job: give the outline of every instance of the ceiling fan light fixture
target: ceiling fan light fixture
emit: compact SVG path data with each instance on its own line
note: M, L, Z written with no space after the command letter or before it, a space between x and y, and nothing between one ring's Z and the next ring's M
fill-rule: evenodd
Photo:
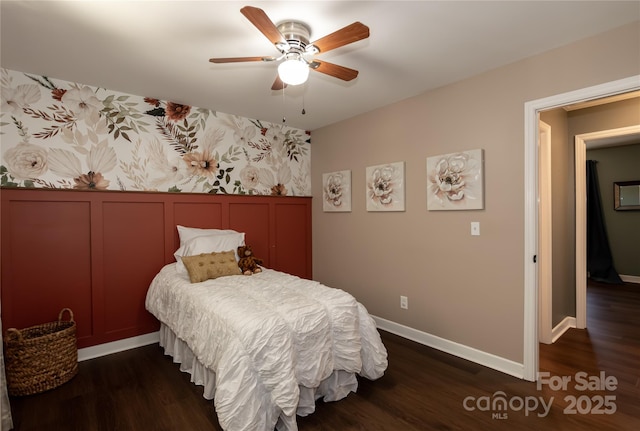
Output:
M278 73L281 80L288 85L300 85L307 81L309 74L309 68L306 62L301 58L296 56L292 58L288 58L278 66Z

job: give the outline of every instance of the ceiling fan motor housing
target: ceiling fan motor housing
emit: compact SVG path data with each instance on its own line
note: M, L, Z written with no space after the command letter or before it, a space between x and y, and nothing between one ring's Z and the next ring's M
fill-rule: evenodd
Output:
M286 21L278 24L277 28L289 44L289 51L296 51L301 52L305 51L306 47L309 43L310 31L309 27L304 23L297 21Z

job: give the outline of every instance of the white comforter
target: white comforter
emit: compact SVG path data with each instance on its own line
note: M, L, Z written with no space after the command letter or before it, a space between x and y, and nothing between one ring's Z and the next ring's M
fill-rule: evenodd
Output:
M214 401L220 425L227 431L246 430L273 430L279 417L295 418L300 386L316 388L337 369L355 373L370 379L376 379L382 376L387 366L387 353L372 319L362 305L344 291L269 269L251 276L228 276L192 285L186 276L175 273L175 264L169 264L162 269L152 282L147 294L146 308L188 345L201 363L215 372L216 384Z

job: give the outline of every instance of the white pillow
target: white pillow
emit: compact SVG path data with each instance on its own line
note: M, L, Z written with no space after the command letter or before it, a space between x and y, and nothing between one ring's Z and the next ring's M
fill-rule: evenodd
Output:
M180 241L180 248L184 245L186 241L199 236L216 235L232 233L238 233L237 231L230 229L213 229L193 228L177 225L177 230L179 235Z
M191 256L198 255L202 253L209 253L216 252L233 251L236 259L238 261L237 248L242 245L245 245L245 233L223 233L211 235L193 237L186 241L184 245L177 250L174 254L176 261L176 272L186 275L187 271L182 261L180 256Z

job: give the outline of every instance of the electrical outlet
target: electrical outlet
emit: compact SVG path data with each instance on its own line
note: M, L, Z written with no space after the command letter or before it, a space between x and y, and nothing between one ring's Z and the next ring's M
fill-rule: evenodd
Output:
M400 307L403 309L408 309L408 297L406 296L400 296Z

